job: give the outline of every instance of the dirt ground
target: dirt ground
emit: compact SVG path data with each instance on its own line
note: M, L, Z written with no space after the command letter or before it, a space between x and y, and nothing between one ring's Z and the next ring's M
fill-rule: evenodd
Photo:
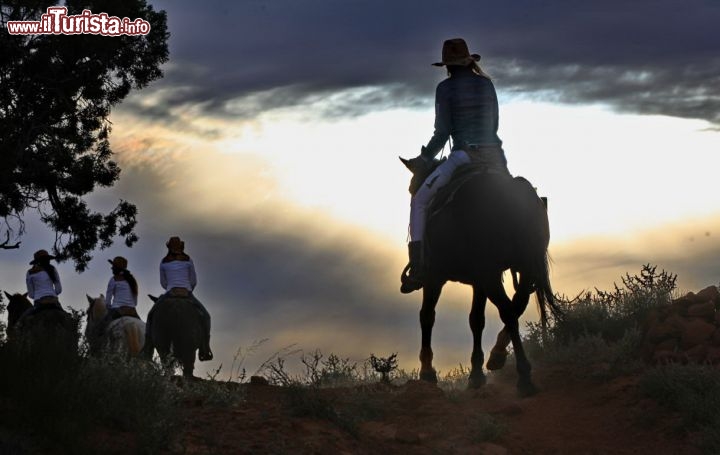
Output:
M535 381L542 391L533 397L519 398L515 390L513 373L491 376L483 389L443 391L433 385L413 380L402 386L380 386L313 391L301 390L294 396L285 388L263 385L247 385L241 403L227 407L210 406L199 399L185 403L183 419L184 434L168 449L168 453L209 454L482 454L492 455L513 454L684 454L691 455L701 453L692 443L691 437L677 431L677 418L638 394L637 377L624 377L605 382L585 379L571 379L562 369L544 370L536 368ZM327 402L336 412L328 412Z

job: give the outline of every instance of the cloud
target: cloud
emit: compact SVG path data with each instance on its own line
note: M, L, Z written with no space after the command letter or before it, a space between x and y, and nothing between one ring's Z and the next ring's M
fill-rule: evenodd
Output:
M631 275L638 274L643 264L651 264L678 276L678 291L697 291L709 285L717 285L720 281L720 243L716 240L720 232L720 216L711 216L669 223L650 229L640 230L623 235L588 237L551 246L551 251L554 261L552 278L555 290L571 296L579 291L592 289L611 290L614 283L621 284L621 279L627 272Z
M317 104L317 100L328 100L330 107L315 114L327 116L351 116L392 106L414 107L432 104L433 86L445 73L429 65L438 60L443 39L463 35L473 50L483 55L482 66L494 77L498 90L568 103L603 103L625 112L668 115L720 123L720 59L717 54L720 5L702 0L692 0L680 6L672 0L628 2L617 0L580 4L568 1L541 2L521 1L509 5L465 0L438 2L432 0L391 2L368 0L257 1L204 4L186 1L156 1L156 8L168 10L171 39L171 61L164 79L143 92L158 94L155 104L143 104L130 99L123 108L168 121L177 121L177 109L194 109L205 115L246 118L277 108ZM337 93L346 94L333 100L328 98Z

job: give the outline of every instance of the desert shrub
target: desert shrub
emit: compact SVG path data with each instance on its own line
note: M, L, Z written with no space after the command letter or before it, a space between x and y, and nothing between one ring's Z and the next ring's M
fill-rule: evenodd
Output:
M614 285L614 291L603 291L596 289L594 294L589 292L571 299L558 297L557 301L563 310L563 317L555 319L550 330L551 336L556 342L569 343L582 336L593 335L601 336L606 341L613 342L623 338L628 330L636 329L642 324L649 310L671 302L671 292L675 289L677 276L664 271L657 272L657 266L643 265L639 275L632 276L628 274L621 278L623 286Z
M649 311L670 302L672 293L675 288L677 276L664 271L657 272L657 266L643 265L639 275L632 276L628 274L621 278L623 287L614 284L614 290L582 293L573 299L556 296L556 301L563 311L562 317L552 318L545 332L539 323L528 323L524 344L529 357L553 362L570 363L584 365L608 363L614 371L619 372L636 366L636 354L640 341L640 328Z
M0 393L13 410L13 424L19 432L33 431L32 438L50 442L59 451L72 452L80 449L76 446L89 440L85 437L100 429L126 431L136 435L139 451L151 453L166 445L174 426L175 388L158 372L153 364L120 360L101 360L71 354L66 351L48 349L30 353L6 345L0 352L0 361L5 368L0 376ZM97 449L89 446L82 449L88 452Z
M295 383L286 388L286 402L291 415L298 417L307 417L329 421L356 438L358 434L358 426L361 422L378 418L383 415L386 405L384 392L368 387L361 386L333 389Z
M398 366L397 353L394 353L387 357L378 357L373 354L372 353L368 359L369 363L374 372L380 375L381 382L386 383L390 383L391 381L392 374L397 370Z
M489 442L495 441L499 439L506 433L507 429L506 425L494 417L488 414L482 413L469 418L471 439L476 443Z
M302 380L305 384L321 387L334 387L348 385L358 382L360 378L357 363L353 362L348 358L342 358L332 353L326 358L319 349L311 353L302 355L301 361L305 368L304 376Z
M710 453L720 453L720 412L720 372L716 369L709 366L697 365L668 365L647 371L642 377L639 385L641 393L668 408L679 413L682 419L681 429L698 435L700 445Z

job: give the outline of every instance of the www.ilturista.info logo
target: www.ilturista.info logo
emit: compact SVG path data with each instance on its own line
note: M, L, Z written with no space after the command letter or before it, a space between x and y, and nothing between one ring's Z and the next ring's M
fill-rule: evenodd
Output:
M151 28L150 23L143 19L119 18L115 16L110 16L106 13L93 14L90 10L83 10L81 14L68 16L66 7L56 6L47 8L47 12L41 16L40 21L7 21L8 34L20 35L61 34L65 35L84 34L91 34L107 36L134 35L147 35Z

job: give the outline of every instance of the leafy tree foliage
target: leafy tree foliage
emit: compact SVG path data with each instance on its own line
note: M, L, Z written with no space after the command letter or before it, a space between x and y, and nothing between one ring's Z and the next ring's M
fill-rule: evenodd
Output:
M120 169L113 160L109 140L111 125L108 119L112 107L122 101L133 89L138 90L163 75L160 65L168 60L166 13L156 11L143 0L66 0L68 15L80 14L84 9L117 17L142 18L151 24L149 35L109 37L89 34L67 35L10 35L6 28L7 21L26 20L38 21L47 8L59 4L56 0L0 1L0 234L0 248L17 248L25 229L24 216L29 211L38 211L43 222L55 232L54 252L59 260L72 260L78 272L85 269L94 249L109 247L116 236L121 236L128 247L138 241L135 232L137 208L123 199L108 213L94 212L83 199L98 187L110 187L119 179Z

